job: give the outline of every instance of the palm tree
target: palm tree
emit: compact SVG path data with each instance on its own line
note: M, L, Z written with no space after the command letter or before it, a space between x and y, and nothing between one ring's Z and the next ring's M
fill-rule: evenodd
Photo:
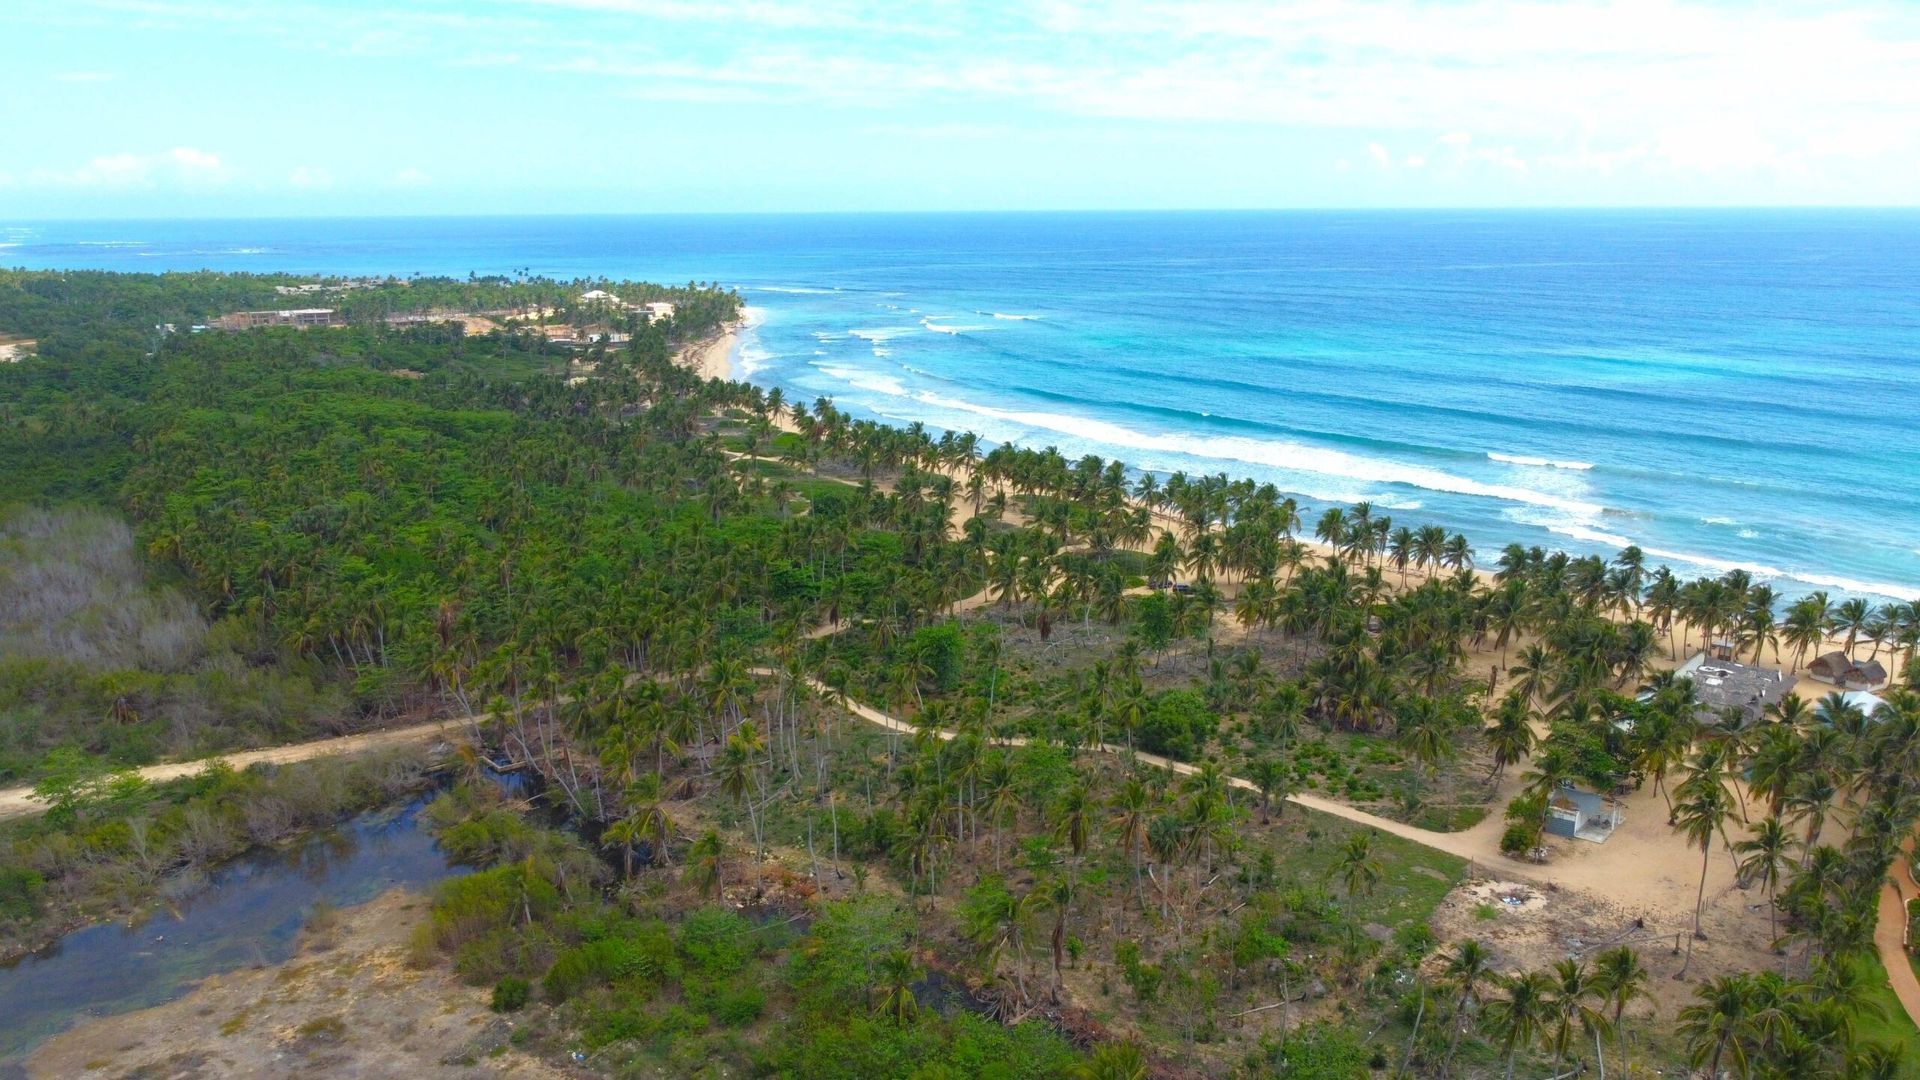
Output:
M1689 1063L1696 1069L1704 1068L1708 1077L1720 1077L1722 1062L1730 1055L1733 1075L1744 1076L1749 1071L1748 1044L1753 1035L1752 1018L1756 994L1753 976L1742 973L1715 979L1696 988L1697 1003L1681 1008L1679 1015L1679 1032L1687 1046Z
M1873 607L1865 598L1851 598L1834 607L1830 621L1831 629L1836 633L1844 631L1846 636L1843 648L1846 654L1851 658L1858 636L1873 619Z
M1383 867L1372 851L1376 831L1370 828L1351 835L1344 845L1334 871L1341 875L1349 897L1372 893L1384 875Z
M1689 943L1687 959L1676 978L1683 977L1690 964L1694 941L1704 938L1700 923L1704 899L1704 889L1712 843L1716 836L1724 837L1724 824L1731 811L1725 787L1717 782L1697 787L1689 797L1676 807L1676 824L1691 847L1698 847L1702 852L1702 866L1697 894L1693 933Z
M1449 1069L1456 1054L1460 1036L1476 1002L1480 986L1490 975L1491 954L1481 942L1475 939L1468 939L1459 943L1445 961L1444 976L1455 988L1454 1017L1445 1061Z
M1114 813L1107 826L1115 832L1117 841L1126 849L1132 862L1134 883L1143 908L1145 904L1142 882L1141 851L1153 802L1147 786L1138 776L1125 780L1109 801L1109 807Z
M1533 751L1538 737L1532 724L1534 715L1527 696L1519 687L1514 687L1504 696L1493 714L1492 723L1484 729L1484 735L1492 752L1493 766L1488 775L1490 781L1499 778L1508 767L1522 760Z
M881 986L881 998L874 1008L874 1013L887 1018L895 1024L903 1027L911 1024L917 1015L918 1003L912 988L925 975L907 949L894 949L883 955L876 964Z
M1554 980L1541 971L1498 977L1497 983L1507 996L1489 1003L1482 1013L1484 1023L1501 1045L1506 1080L1512 1080L1515 1060L1520 1049L1535 1044L1553 1017Z
M1625 1010L1632 1001L1638 998L1653 999L1648 986L1651 976L1634 950L1625 944L1603 950L1595 956L1595 984L1611 1007L1610 1025L1613 1031L1623 1074L1631 1075L1627 1054L1623 1020Z
M1734 845L1735 852L1741 856L1738 869L1741 879L1749 884L1758 883L1766 889L1769 903L1770 938L1778 939L1776 894L1787 867L1792 865L1792 851L1796 842L1778 816L1770 815L1754 825L1753 836Z
M1553 992L1553 1027L1549 1040L1554 1053L1556 1074L1568 1053L1575 1028L1592 1036L1596 1050L1600 1076L1605 1077L1605 1067L1601 1038L1608 1027L1608 1018L1600 1006L1606 998L1595 974L1581 961L1569 958L1557 962L1552 970Z
M717 830L710 828L696 839L687 854L687 865L685 873L703 898L719 893L722 886L722 864L726 845Z

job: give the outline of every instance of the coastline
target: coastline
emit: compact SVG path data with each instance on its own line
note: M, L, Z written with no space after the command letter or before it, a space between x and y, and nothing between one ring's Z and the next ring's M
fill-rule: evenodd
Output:
M683 347L676 362L706 378L730 382L741 381L734 360L743 334L757 324L757 309L747 307L740 318L724 326L720 332ZM1670 632L1661 636L1661 647L1652 659L1650 670L1670 670L1706 646L1702 635L1684 619L1676 618ZM1521 635L1504 651L1485 644L1468 652L1471 665L1490 664L1498 671L1491 682L1497 693L1511 686L1512 676L1506 666L1528 635ZM1796 676L1817 654L1841 647L1845 635L1832 632L1799 663L1777 642L1770 647L1773 665L1783 670L1794 668ZM1156 527L1179 535L1186 529L1183 520L1163 510L1148 508ZM966 499L955 499L949 522L951 534L958 536L971 512ZM1297 535L1295 539L1320 558L1339 557L1336 549L1309 535ZM966 466L941 464L927 470L948 476L958 487L965 487L970 471ZM1402 592L1428 579L1422 574L1397 575L1388 573L1389 592ZM1492 569L1475 565L1470 571L1482 585L1491 588L1498 582ZM799 430L788 414L773 417L775 429L794 434ZM1904 663L1894 664L1895 653L1889 652L1890 684L1904 676ZM1016 524L1025 524L1024 515L1010 506L1006 516ZM1814 689L1823 685L1808 681L1807 699L1811 703L1821 695ZM1221 582L1223 596L1229 598L1237 593L1236 584ZM1675 649L1672 641L1692 642L1688 649ZM1125 499L1130 508L1144 505L1130 495ZM1232 619L1227 624L1239 629Z

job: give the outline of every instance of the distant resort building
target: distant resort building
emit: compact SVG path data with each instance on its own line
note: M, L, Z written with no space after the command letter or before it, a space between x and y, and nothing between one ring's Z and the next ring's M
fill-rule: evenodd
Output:
M1768 707L1777 704L1789 694L1798 681L1796 677L1771 669L1753 666L1711 656L1708 652L1699 652L1675 670L1675 675L1693 682L1703 719L1716 720L1729 709L1738 709L1749 723L1760 719Z
M304 308L275 310L238 312L221 316L214 321L215 326L224 330L239 330L277 326L290 326L302 328L325 327L340 324L335 309L327 308Z
M582 293L578 298L579 303L586 305L604 304L609 305L620 305L622 302L618 296L604 290L594 289Z
M655 301L631 307L635 312L644 314L650 324L664 320L674 318L675 308L672 303Z
M1869 691L1884 688L1889 680L1888 671L1877 660L1855 661L1842 652L1837 650L1822 655L1808 665L1808 674L1813 679L1848 690Z

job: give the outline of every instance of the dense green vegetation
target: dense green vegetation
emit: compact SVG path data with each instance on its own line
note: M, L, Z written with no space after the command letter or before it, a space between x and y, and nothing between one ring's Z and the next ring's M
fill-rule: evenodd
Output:
M45 815L0 823L0 959L43 945L49 934L80 923L132 913L158 900L186 897L204 885L207 872L253 848L280 844L307 832L332 826L354 813L388 805L428 788L427 761L419 754L389 754L240 772L216 764L187 779L151 786L130 775L103 772L95 762L71 752L56 754L36 788L50 807Z
M1394 523L1366 506L1325 510L1303 542L1303 509L1271 487L1219 477L1135 476L1121 464L875 425L747 386L702 382L672 363L673 350L735 314L731 293L616 285L625 298L670 297L676 318L574 354L526 330L463 337L443 323L388 325L390 311L493 306L554 307L554 320L601 319L572 300L586 283L410 281L339 294L354 325L307 332L155 333L236 306L263 306L279 278L0 275L0 329L41 335L39 358L0 369L0 502L13 504L0 539L32 573L0 576L0 589L39 591L61 566L102 583L0 627L41 651L0 666L0 768L84 795L17 838L0 868L0 912L19 921L128 854L96 809L138 795L79 775L85 761L121 764L431 711L479 715L486 752L528 764L570 833L495 804L471 778L435 810L447 847L486 869L443 889L417 955L493 987L499 1008L537 1011L526 1037L553 1052L585 1046L608 1071L687 1070L702 1061L792 1075L1055 1075L1075 1061L1099 1075L1196 1072L1299 1076L1486 1074L1635 1054L1633 953L1624 949L1546 973L1494 972L1463 943L1436 942L1427 919L1463 869L1458 859L1284 803L1307 788L1433 826L1471 824L1470 772L1529 767L1529 793L1509 809L1512 850L1529 850L1562 782L1668 792L1684 844L1731 849L1779 912L1782 970L1703 985L1699 1011L1661 1019L1690 1056L1747 1075L1882 1074L1862 985L1878 883L1919 815L1920 698L1896 691L1878 724L1833 703L1756 718L1704 717L1685 683L1649 674L1665 634L1807 650L1829 628L1912 657L1916 611L1802 600L1777 624L1772 593L1739 575L1684 584L1631 550L1612 561L1509 548L1489 580L1463 537ZM159 875L198 859L184 809L141 833L161 838ZM137 565L109 518L44 508L73 501L124 514L161 584ZM920 972L935 971L1012 1029L932 1001ZM889 734L850 720L841 699L884 707L914 730ZM63 625L116 643L65 656ZM118 639L93 629L103 606L133 613ZM1180 777L1132 756L1133 748L1197 766ZM1747 795L1772 805L1749 829L1736 810Z

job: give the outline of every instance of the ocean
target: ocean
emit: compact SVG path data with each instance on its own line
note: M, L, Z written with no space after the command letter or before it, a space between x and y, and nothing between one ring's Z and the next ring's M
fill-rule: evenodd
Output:
M361 275L507 273L716 282L739 288L752 310L736 373L805 401L825 396L856 417L974 431L986 439L1118 458L1141 470L1248 475L1299 496L1307 512L1364 499L1402 524L1436 523L1467 534L1485 564L1509 541L1611 555L1632 542L1685 577L1743 566L1790 595L1812 590L1920 600L1920 211L1305 212L428 218L0 223L0 264L123 270L203 269Z

